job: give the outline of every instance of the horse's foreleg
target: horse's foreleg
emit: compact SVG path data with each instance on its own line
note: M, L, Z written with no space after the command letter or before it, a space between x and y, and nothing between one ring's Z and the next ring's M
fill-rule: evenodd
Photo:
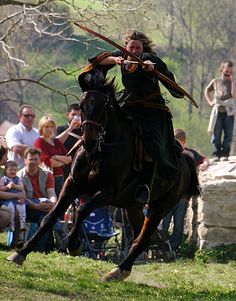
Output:
M129 252L128 256L120 263L118 267L114 269L110 272L105 275L102 279L103 281L120 280L121 280L129 276L131 272L132 267L135 260L145 249L148 245L149 243L149 239L156 229L160 221L161 220L155 217L157 216L150 216L149 218L145 217L145 218L142 229L139 235L134 241Z
M97 193L88 201L84 204L80 206L77 213L77 217L75 223L72 228L68 236L68 250L71 256L78 256L80 253L80 243L79 236L80 238L81 225L84 219L96 208L103 207L107 205L108 205L108 201L111 197L112 193L112 189L110 188L106 188L106 189Z
M72 177L69 176L66 181L64 185L58 201L53 209L45 216L40 225L38 229L31 239L26 242L22 248L12 255L8 257L8 260L12 261L18 264L22 264L28 254L34 250L35 245L42 237L45 233L51 229L56 222L59 217L63 214L72 202L78 195L78 188Z

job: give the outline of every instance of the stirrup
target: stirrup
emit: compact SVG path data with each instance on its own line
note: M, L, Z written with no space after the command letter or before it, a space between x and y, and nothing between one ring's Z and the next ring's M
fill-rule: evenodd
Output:
M135 194L135 200L139 203L143 204L144 205L148 203L149 203L150 199L150 191L149 187L145 184L141 184L143 185L139 185L136 189Z

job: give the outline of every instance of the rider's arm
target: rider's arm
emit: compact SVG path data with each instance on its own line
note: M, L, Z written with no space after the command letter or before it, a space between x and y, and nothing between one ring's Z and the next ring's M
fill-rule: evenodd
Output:
M105 58L98 64L103 65L122 65L124 61L124 58L120 57L122 56L115 57L117 56L110 56Z

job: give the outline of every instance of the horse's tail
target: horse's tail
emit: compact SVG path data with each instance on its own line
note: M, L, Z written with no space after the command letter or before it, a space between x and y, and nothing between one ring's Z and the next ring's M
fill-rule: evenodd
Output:
M187 190L186 195L188 199L192 197L197 197L201 195L201 188L199 182L196 163L193 158L191 158L188 154L184 154L183 152L183 155L186 160L189 167L190 174L190 178L189 185Z

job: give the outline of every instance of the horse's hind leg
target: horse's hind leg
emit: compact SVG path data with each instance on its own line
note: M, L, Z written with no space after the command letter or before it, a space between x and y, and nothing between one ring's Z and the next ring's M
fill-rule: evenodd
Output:
M133 229L133 233L134 239L137 238L141 231L143 223L144 223L144 215L142 206L138 207L133 208L133 207L126 208L128 215L128 219L130 223L131 224Z
M141 231L139 235L134 241L132 245L128 255L124 260L124 261L120 263L118 267L114 269L110 272L105 275L102 279L103 281L120 280L124 279L130 275L133 264L136 258L145 250L149 243L150 238L156 229L161 219L162 218L152 215L149 216L151 217L145 217L144 223Z
M77 196L78 189L76 184L73 179L69 176L66 181L64 185L58 201L54 208L45 216L41 223L39 228L29 241L26 242L22 248L12 255L8 257L8 261L9 260L21 265L26 258L27 255L34 250L35 245L45 233L51 229L56 222L59 217L63 214L72 202Z

